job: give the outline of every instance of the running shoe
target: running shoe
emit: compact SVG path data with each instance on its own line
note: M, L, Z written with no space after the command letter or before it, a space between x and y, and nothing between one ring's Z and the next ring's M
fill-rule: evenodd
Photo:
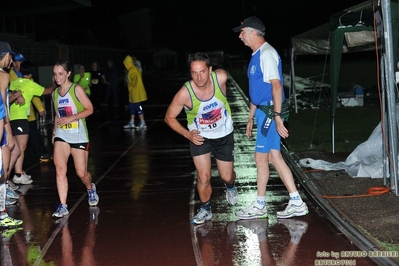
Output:
M248 219L263 218L267 218L268 214L267 211L267 207L265 206L261 209L260 209L255 206L255 202L253 202L248 206L244 208L244 209L237 212L236 211L236 216L240 219Z
M302 203L302 204L298 206L293 204L288 204L284 211L281 211L277 212L277 218L282 218L280 219L288 218L296 216L303 216L309 213L308 208L305 202Z
M134 123L130 122L123 126L126 130L127 129L135 128L135 127Z
M14 175L13 180L14 183L17 184L30 184L34 181L31 178L31 176L26 174L24 171L19 178L17 175Z
M146 123L144 122L140 122L140 124L136 126L136 129L146 129L147 127Z
M96 192L96 187L94 183L92 183L92 189L87 191L88 195L88 202L90 206L95 206L97 205L99 201L99 197Z
M9 187L7 187L6 190L6 196L11 199L19 199L20 197L20 193L19 193L15 191Z
M31 179L31 175L26 174L26 173L24 170L21 174L26 177L26 178Z
M232 189L226 188L226 198L227 202L231 205L235 205L237 203L238 199L238 192L236 187L235 185Z
M20 225L24 222L22 220L18 220L13 218L9 216L6 217L2 219L0 219L0 227L6 227L10 228L11 227L15 227Z
M198 211L198 212L193 218L191 222L193 224L202 224L206 221L210 220L213 217L211 209L208 210L201 208Z
M56 211L52 214L52 217L56 217L59 218L63 217L67 215L69 215L68 207L67 205L59 204L57 207Z

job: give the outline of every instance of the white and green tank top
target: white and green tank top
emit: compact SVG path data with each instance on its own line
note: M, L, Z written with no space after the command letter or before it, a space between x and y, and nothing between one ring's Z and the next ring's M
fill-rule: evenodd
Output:
M75 91L76 83L72 83L72 84L64 96L59 93L59 86L52 93L53 97L53 101L58 117L64 117L73 115L85 109L81 102L77 99ZM84 118L78 120L56 128L55 137L59 137L68 143L85 143L89 142L88 129L87 131L86 121Z
M201 132L200 135L205 138L214 139L220 138L230 134L233 130L233 121L231 115L231 111L226 96L222 91L218 83L217 77L215 71L211 73L212 81L213 79L214 91L213 96L207 100L202 100L198 99L189 81L185 83L185 86L189 92L192 104L192 108L190 110L186 105L184 109L187 116L187 126L190 131L197 130Z

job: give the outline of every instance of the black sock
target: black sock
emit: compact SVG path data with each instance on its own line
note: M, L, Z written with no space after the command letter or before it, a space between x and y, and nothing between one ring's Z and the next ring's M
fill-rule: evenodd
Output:
M210 210L211 209L211 205L210 201L208 201L206 202L201 204L201 208L206 210Z
M234 188L235 184L236 183L229 184L225 183L226 188L230 189Z

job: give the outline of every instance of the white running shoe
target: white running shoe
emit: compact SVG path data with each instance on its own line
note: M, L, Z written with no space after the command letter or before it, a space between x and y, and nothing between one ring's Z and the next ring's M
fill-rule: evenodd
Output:
M202 224L206 221L210 220L213 216L212 212L213 211L200 208L198 211L198 212L193 218L191 222L193 224Z
M130 129L135 128L135 127L134 123L130 122L123 126L125 129Z
M255 205L255 201L248 206L242 210L236 212L236 216L240 219L248 219L263 218L267 218L268 214L267 211L267 207L265 206L261 209L257 208Z
M94 183L92 183L92 189L87 191L88 195L88 202L90 206L95 206L97 205L99 201L99 197L97 193L96 192L96 187Z
M16 184L30 184L34 181L32 180L30 175L25 174L25 172L23 172L19 178L17 175L14 175L13 178L13 182Z
M293 204L288 204L284 211L281 211L277 212L277 218L284 219L284 218L288 218L296 216L303 216L309 213L308 207L307 206L305 202L302 203L302 204L298 206Z
M59 204L57 207L56 211L52 214L52 217L62 218L63 217L69 215L68 207L67 205Z
M147 127L146 123L144 122L140 122L140 123L137 127L136 125L136 129L146 129Z

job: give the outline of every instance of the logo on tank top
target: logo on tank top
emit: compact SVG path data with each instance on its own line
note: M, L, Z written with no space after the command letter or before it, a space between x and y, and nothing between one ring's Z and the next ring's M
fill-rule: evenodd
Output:
M215 102L207 105L203 107L203 111L207 111L207 110L218 106L218 104L215 100Z
M69 103L69 99L60 99L59 102L59 104L62 104Z
M253 75L256 71L256 66L254 65L252 65L250 69L250 75Z

